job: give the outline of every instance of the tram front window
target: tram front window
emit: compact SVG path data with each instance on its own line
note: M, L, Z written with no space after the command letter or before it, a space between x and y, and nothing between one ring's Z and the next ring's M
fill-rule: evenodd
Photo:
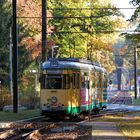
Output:
M61 89L62 87L62 78L46 78L46 88L49 89Z
M69 88L69 76L67 75L46 75L45 82L45 88L48 89L65 89Z

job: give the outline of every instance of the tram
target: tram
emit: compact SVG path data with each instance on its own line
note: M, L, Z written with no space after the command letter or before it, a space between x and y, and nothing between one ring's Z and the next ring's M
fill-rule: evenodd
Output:
M42 115L49 116L49 117L58 116L77 116L77 115L89 113L89 111L93 111L105 108L107 107L107 73L105 69L99 65L94 63L89 60L87 60L76 58L58 58L52 59L52 58L42 64L41 69L41 99L40 97L41 109Z

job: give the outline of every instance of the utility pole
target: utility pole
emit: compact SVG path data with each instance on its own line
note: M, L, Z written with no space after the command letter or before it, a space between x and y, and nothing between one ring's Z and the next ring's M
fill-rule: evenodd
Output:
M135 99L137 99L137 47L134 47L134 83L135 87L134 85L135 89L134 87L135 95Z
M12 40L12 32L11 31L12 31L10 27L10 37L9 51L9 56L10 70L10 93L12 103L13 101L13 83L12 72L13 74L12 67L12 45L13 47Z
M135 92L135 99L137 99L138 90L137 89L137 60L138 56L137 51L138 53L138 48L140 48L140 46L136 46L138 47L134 47L134 78Z
M42 0L42 61L43 63L46 59L46 41L47 43L46 34L46 20L47 22L46 17L47 13L46 8L47 4L46 0Z
M16 0L12 0L12 4L13 18L13 23L12 32L13 48L13 58L12 56L13 66L12 64L13 68L13 112L16 113L18 112L18 93L17 78L17 9L16 4L17 6L17 2Z

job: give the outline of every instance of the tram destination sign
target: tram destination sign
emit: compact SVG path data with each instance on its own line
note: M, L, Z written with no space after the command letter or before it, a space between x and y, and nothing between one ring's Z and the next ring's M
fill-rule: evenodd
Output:
M47 70L46 72L49 74L61 74L62 72L62 70Z
M58 67L59 63L58 65L58 61L54 60L53 59L50 63L50 66L53 67Z

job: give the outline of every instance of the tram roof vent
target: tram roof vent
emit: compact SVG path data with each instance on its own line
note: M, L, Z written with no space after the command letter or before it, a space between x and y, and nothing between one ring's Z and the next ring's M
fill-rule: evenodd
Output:
M84 59L78 58L58 58L55 60L61 61L65 61L78 62L88 64L92 64L91 60ZM49 59L51 61L55 59Z
M92 62L93 65L101 67L101 64L97 62Z
M101 64L96 62L93 62L90 60L79 58L51 58L48 60L53 61L65 61L78 62L88 64L90 64L101 67Z

